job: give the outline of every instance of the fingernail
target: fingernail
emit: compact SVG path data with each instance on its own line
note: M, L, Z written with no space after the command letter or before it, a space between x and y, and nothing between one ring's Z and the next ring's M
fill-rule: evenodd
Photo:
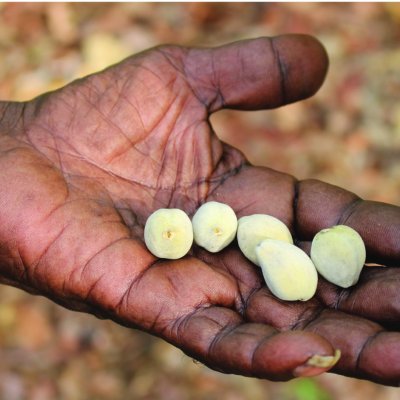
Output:
M292 374L297 377L303 376L314 376L322 373L324 369L328 369L332 367L337 363L340 358L341 354L340 350L336 349L333 356L323 356L317 354L308 359L305 364L295 368Z
M332 356L327 356L315 355L310 358L307 362L306 365L315 367L324 368L329 368L335 365L338 361L341 355L341 354L340 350L336 349L334 355Z

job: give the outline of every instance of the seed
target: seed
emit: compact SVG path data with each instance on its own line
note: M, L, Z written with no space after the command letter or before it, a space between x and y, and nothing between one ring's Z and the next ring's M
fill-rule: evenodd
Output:
M364 243L357 231L345 225L338 225L330 228L321 230L313 239L311 249L311 257L319 273L328 281L344 288L347 288L357 283L366 259L366 251Z
M186 213L179 209L159 209L150 215L146 222L144 233L145 242L148 249L155 257L170 259L177 259L183 257L189 251L193 241L193 234L192 225L190 220Z
M235 213L229 205L219 202L211 201L203 204L194 215L192 219L194 238L195 243L200 246L213 253L220 251L231 243L235 237L237 229L237 219Z
M283 241L271 239L267 239L256 245L256 253L258 261L261 267L264 278L268 287L274 295L282 300L293 301L300 300L305 301L310 299L316 292L318 276L316 269L311 260L304 251L292 244Z
M245 256L256 265L260 266L260 265L257 259L256 251L256 247L262 240L269 239L281 240L286 242L292 244L293 240L290 232L286 225L282 221L272 216L264 214L253 214L253 215L241 217L238 222L237 238L239 247Z

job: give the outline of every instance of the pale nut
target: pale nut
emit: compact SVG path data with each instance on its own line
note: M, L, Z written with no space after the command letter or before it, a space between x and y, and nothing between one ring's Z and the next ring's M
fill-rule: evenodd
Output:
M197 210L192 219L194 238L195 243L200 246L213 253L220 251L231 243L235 237L237 229L237 218L232 208L226 204L214 201L206 202Z
M318 275L314 265L306 253L294 245L283 241L271 239L266 239L256 246L256 251L257 257L266 283L271 292L281 300L292 301L300 300L305 301L313 297L317 287Z
M357 283L366 259L366 250L363 240L357 231L345 225L339 225L324 229L317 233L312 242L311 249L311 257L319 273L327 280L343 288L347 288Z
M238 220L237 238L239 247L244 255L251 261L258 266L260 265L257 259L256 250L256 246L262 241L266 239L272 239L284 241L293 245L293 240L290 232L287 226L280 220L270 215L264 214L255 214L242 217Z
M190 249L193 242L193 234L192 225L190 219L185 212L179 209L159 209L150 215L146 222L144 232L144 237L147 248L156 257L168 259L178 259L187 254Z

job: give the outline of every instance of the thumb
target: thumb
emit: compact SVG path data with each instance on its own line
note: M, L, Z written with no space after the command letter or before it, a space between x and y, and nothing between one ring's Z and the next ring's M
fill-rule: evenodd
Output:
M210 112L225 108L252 110L273 108L309 97L319 89L326 75L328 64L327 54L321 43L312 37L305 35L290 34L271 38L264 37L256 39L241 41L216 48L193 49L188 52L185 62L185 72L188 80L195 94Z

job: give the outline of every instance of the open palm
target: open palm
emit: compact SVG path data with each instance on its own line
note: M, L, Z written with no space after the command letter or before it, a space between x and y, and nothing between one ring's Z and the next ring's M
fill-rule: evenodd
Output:
M289 226L297 244L307 250L314 233L325 227L344 222L358 230L366 242L369 261L400 267L400 210L395 206L363 201L345 190L317 181L298 182L291 176L269 169L250 166L241 153L217 140L208 121L209 114L222 108L251 109L270 108L311 96L322 83L327 67L326 53L314 39L304 36L283 36L272 39L263 38L214 49L188 49L170 46L162 46L129 58L117 65L26 103L3 103L0 138L0 269L2 281L47 297L69 308L92 313L160 336L211 367L221 371L281 380L300 375L313 375L331 368L315 365L316 356L332 356L338 348L343 355L332 371L394 385L400 382L400 336L397 332L400 306L400 274L397 268L369 268L363 272L360 284L354 289L340 290L321 279L316 297L307 302L283 302L273 297L264 284L259 269L245 259L234 243L219 254L211 254L195 246L187 257L174 261L157 259L147 251L143 239L143 227L148 216L156 209L168 207L181 208L191 216L204 201L215 200L227 203L241 216L256 213L275 215Z

